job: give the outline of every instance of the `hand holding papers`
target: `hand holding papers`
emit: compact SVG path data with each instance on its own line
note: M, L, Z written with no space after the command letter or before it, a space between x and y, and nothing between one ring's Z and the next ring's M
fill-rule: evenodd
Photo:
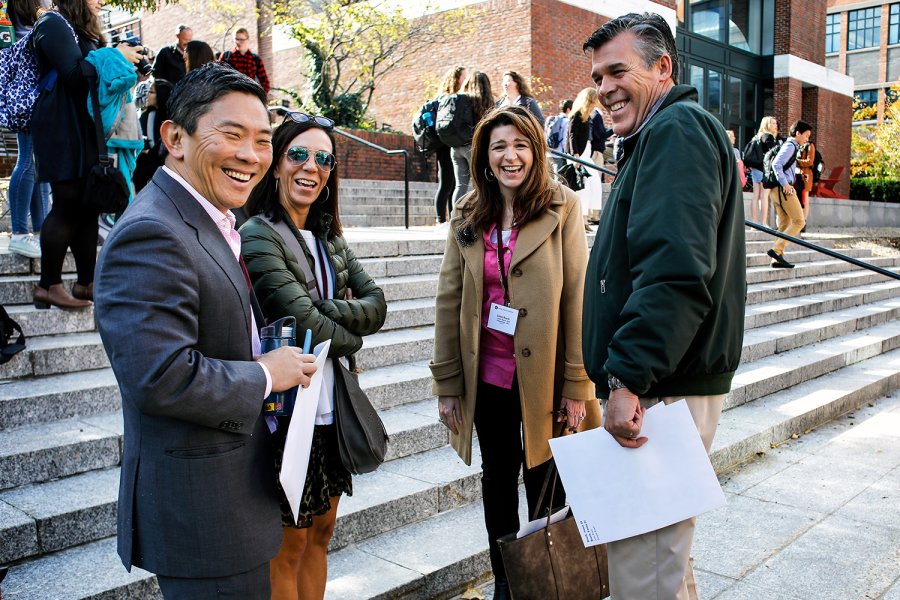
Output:
M291 508L295 523L298 517L299 507L306 478L310 454L315 420L322 386L325 363L332 340L326 340L315 347L313 353L316 357L316 370L308 387L299 389L286 438L281 471L279 477L281 484Z
M624 448L605 430L601 428L550 440L551 448L585 547L634 536L661 528L725 505L725 499L686 403L680 400L670 405L660 403L647 410L644 416L641 432L650 440L639 449Z

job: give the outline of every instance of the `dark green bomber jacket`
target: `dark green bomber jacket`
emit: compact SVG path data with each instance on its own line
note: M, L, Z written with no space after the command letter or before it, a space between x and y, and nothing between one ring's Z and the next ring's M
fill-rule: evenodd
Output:
M586 275L583 318L583 351L585 367L601 398L608 398L607 374L616 375L631 391L643 397L727 394L742 352L746 280L743 198L734 153L721 124L698 104L695 88L676 85L638 135L625 141L625 148L590 256Z
M306 279L292 251L286 247L280 235L267 224L257 218L251 218L240 229L243 257L262 311L269 322L285 316L294 316L297 321L297 336L301 344L306 328L313 331L313 346L327 339L332 339L329 357L350 356L361 348L364 336L377 332L384 323L386 316L386 302L382 291L365 271L343 237L325 238L324 234L317 232L316 236L324 240L335 274L335 298L313 303L306 285ZM304 259L314 268L314 259L291 221L287 220L288 225L297 237L306 255ZM352 290L354 300L343 300L347 286Z

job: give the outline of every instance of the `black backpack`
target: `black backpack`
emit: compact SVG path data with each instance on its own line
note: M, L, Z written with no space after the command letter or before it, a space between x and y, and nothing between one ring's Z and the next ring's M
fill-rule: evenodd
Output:
M824 162L821 154L816 148L814 160L812 167L812 172L813 182L818 182L821 178L824 168Z
M474 132L474 121L470 99L465 93L444 95L440 100L435 127L438 136L441 141L452 148L464 146L471 143Z
M10 318L4 307L0 305L0 364L3 364L12 359L14 355L26 348L26 340L22 329L17 322ZM15 342L9 342L16 332L18 332L18 336Z
M764 175L762 184L765 189L772 189L780 187L774 168L775 159L783 144L781 141L777 141L775 146L765 153L763 161L763 169ZM794 152L785 164L783 170L786 171L796 161L796 152Z
M743 161L746 166L762 171L764 154L761 142L757 137L753 137L746 145L743 151Z
M424 103L417 113L412 122L412 129L415 142L420 151L428 155L438 150L446 145L438 137L435 126L440 98L435 98Z
M558 149L562 141L561 136L561 129L565 119L564 115L556 115L549 118L546 125L546 138L550 149Z

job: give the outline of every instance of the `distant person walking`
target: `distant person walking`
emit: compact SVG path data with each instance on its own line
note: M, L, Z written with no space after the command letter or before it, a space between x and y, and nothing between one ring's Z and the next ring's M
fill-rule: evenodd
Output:
M12 233L9 247L10 251L31 258L41 258L41 252L39 239L42 226L48 209L50 188L48 184L39 182L34 164L33 142L31 134L26 132L18 132L17 136L18 157L10 178L9 191L9 207ZM16 39L22 39L32 28L38 17L38 10L49 8L49 1L29 0L10 0L7 7L8 14L15 29ZM30 213L33 235L28 230L28 219Z
M528 84L521 75L514 71L508 71L503 74L502 85L504 92L504 96L497 101L497 106L502 106L515 105L522 106L529 110L537 119L543 128L545 123L545 119L539 106Z
M804 219L807 223L810 210L810 195L814 182L813 170L815 161L816 149L815 144L810 141L801 147L800 152L797 158L797 164L803 180L803 185L800 196L801 205L803 209Z
M487 112L494 107L494 99L489 78L486 74L480 71L475 71L467 79L463 87L463 92L458 96L463 96L465 101L458 104L458 110L469 113L461 117L467 131L467 140L465 144L457 146L451 148L451 157L454 169L456 184L453 196L453 207L470 190L471 164L471 148L472 138L476 125Z
M750 220L768 227L769 213L769 200L770 190L763 187L763 158L766 152L775 146L777 141L778 125L775 117L765 116L761 121L758 132L748 144L743 153L744 164L751 168L751 179L753 187L750 208Z
M803 186L802 179L798 181L799 170L797 164L797 157L802 146L807 144L812 133L812 126L799 119L791 126L790 133L791 137L782 145L773 162L773 169L779 184L772 202L775 209L779 231L788 235L795 236L799 235L805 225L804 213L800 203L799 193ZM774 268L794 268L793 264L784 259L784 251L788 241L779 238L767 253L774 261L770 264Z
M437 159L438 181L438 189L435 195L436 224L445 224L453 207L451 203L455 186L455 180L453 163L451 157L451 147L443 145L435 152ZM460 92L467 75L467 70L465 66L458 65L450 68L445 74L439 88L439 97Z
M172 45L163 47L157 54L154 62L152 74L157 79L165 79L174 85L187 73L184 56L187 44L193 39L192 28L184 24L179 24L176 28L176 43Z
M250 38L248 30L242 27L237 30L234 35L234 46L232 50L223 52L220 56L220 60L229 64L237 70L259 83L268 95L270 88L270 83L264 63L261 58L250 50Z
M550 117L545 124L545 135L550 150L554 150L560 152L565 152L565 143L568 133L570 122L570 116L573 106L573 100L567 99L560 103L559 114ZM552 159L557 171L565 164L565 159L553 155Z

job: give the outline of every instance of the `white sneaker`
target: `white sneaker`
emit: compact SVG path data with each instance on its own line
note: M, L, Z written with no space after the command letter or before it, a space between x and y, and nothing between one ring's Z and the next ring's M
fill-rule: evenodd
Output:
M13 235L9 245L9 250L26 257L36 259L41 257L41 251L39 239L30 234L25 235Z

